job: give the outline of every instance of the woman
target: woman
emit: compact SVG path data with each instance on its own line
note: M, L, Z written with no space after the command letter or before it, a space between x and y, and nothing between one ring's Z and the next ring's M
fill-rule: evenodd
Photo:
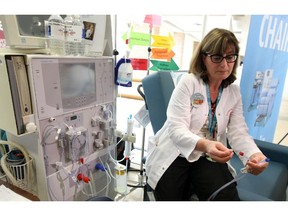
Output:
M156 200L189 200L192 192L196 194L199 200L206 200L216 191L235 177L236 173L229 161L235 153L240 157L248 172L257 175L267 167L269 163L257 163L267 158L262 153L249 135L247 126L243 117L241 97L239 87L232 84L236 79L236 73L239 50L239 44L234 34L228 30L216 28L208 33L200 44L191 62L188 74L183 75L172 94L167 110L167 120L155 136L149 139L149 143L146 164L146 170L148 178L148 183L154 190ZM239 200L235 182L218 193L214 200ZM227 139L231 148L227 148Z

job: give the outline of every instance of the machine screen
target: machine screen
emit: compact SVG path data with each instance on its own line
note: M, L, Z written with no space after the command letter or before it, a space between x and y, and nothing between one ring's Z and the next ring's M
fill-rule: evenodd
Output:
M64 100L66 99L85 96L91 95L95 95L95 88L96 90L95 81L95 64L91 63L84 63L82 64L60 64L60 75L61 91L62 97Z

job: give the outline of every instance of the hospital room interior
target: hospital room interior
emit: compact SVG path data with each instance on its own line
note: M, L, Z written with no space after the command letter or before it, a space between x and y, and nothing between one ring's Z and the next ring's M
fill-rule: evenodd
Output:
M64 40L51 36L54 23L50 22L52 15L0 15L0 129L1 133L0 148L0 201L112 201L117 202L156 201L151 188L147 183L145 164L149 138L157 133L156 128L166 113L165 102L183 75L188 73L191 57L204 36L213 28L224 28L234 33L239 42L237 78L234 84L238 85L242 94L243 112L251 137L269 159L269 166L261 175L254 176L248 173L236 182L241 201L288 201L288 80L287 76L288 64L280 58L288 58L287 32L288 20L285 15L227 15L223 14L189 15L162 14L156 15L139 14L135 15L108 15L92 15L70 16L82 22L81 41L76 54L67 54L68 40L64 33ZM237 172L244 166L235 155L231 162ZM62 53L51 44L63 41ZM64 24L68 19L68 15L60 15ZM256 55L251 55L251 49L255 45L255 51ZM191 197L191 201L197 201L197 197ZM159 108L154 110L154 105Z

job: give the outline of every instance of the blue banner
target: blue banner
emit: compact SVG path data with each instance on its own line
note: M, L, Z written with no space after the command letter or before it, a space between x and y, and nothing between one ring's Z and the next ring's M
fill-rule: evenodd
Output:
M253 138L273 142L274 134L277 123L279 110L280 108L286 73L287 73L288 59L288 16L282 15L257 15L251 17L248 37L246 51L243 63L243 70L240 85L243 102L243 107L245 119L249 128L249 133Z

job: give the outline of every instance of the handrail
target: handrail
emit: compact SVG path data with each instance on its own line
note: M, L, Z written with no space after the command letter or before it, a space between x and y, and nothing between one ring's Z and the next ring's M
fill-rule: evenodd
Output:
M122 94L118 93L118 97L122 98L131 99L143 101L143 98L141 96L130 94Z

